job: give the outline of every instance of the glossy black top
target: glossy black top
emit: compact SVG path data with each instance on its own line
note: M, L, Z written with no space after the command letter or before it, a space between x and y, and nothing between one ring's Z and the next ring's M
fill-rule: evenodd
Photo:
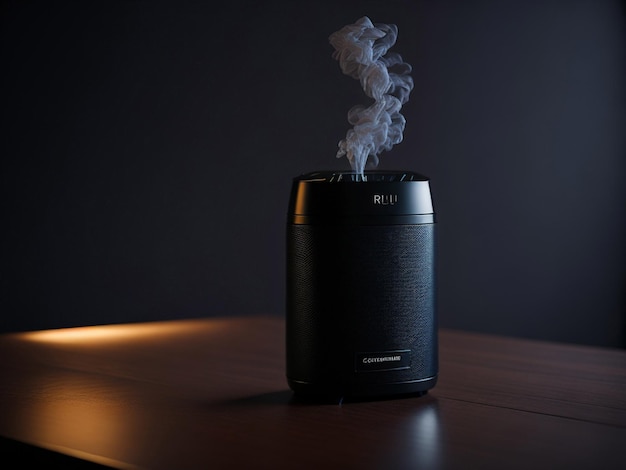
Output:
M369 171L361 175L355 173L322 171L303 174L293 179L292 188L288 212L290 223L307 224L330 222L350 222L379 224L394 223L431 223L435 220L428 176L409 171Z

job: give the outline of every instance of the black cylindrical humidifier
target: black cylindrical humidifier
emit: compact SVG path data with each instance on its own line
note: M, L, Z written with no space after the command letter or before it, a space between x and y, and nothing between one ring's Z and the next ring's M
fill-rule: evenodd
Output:
M428 177L412 172L392 172L370 171L363 174L334 172L317 172L294 177L288 209L287 234L286 374L289 387L298 394L344 397L365 397L424 393L436 384L438 372L438 349L435 264L435 219Z

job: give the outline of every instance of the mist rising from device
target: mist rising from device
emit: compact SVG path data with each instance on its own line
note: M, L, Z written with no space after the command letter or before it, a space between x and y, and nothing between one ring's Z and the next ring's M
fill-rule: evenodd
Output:
M400 112L402 105L407 102L414 83L410 73L412 69L397 53L387 51L395 44L398 33L397 25L390 24L373 24L368 17L364 16L352 24L345 26L329 36L329 42L335 48L332 57L338 61L343 73L359 81L366 95L375 101L369 106L357 105L351 108L348 113L348 121L353 127L338 144L337 158L346 156L354 172L362 177L366 167L377 167L379 162L379 155L383 150L388 151L395 145L402 141L406 120Z

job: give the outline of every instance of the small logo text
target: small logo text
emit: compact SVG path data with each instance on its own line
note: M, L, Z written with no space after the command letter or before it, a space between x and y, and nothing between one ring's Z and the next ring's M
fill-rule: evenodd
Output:
M396 194L374 194L373 197L373 203L376 205L393 205L397 203L398 199L398 195Z
M396 362L401 360L401 356L397 355L393 356L371 357L364 357L362 361L364 363L363 364L386 362L392 362L396 361Z
M355 353L355 371L359 372L378 371L386 371L408 369L411 367L411 359L410 350L395 350L393 351L365 352L366 353L359 352Z

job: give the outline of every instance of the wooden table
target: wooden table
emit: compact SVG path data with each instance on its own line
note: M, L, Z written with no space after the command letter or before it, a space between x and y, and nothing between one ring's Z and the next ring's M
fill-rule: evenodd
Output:
M308 403L295 398L287 387L284 372L284 319L276 317L204 319L80 328L0 335L0 432L5 450L21 449L22 443L33 445L30 453L17 453L23 464L34 454L59 457L123 469L386 469L595 469L626 468L626 351L532 341L445 330L440 330L440 377L437 385L424 397L337 403Z

